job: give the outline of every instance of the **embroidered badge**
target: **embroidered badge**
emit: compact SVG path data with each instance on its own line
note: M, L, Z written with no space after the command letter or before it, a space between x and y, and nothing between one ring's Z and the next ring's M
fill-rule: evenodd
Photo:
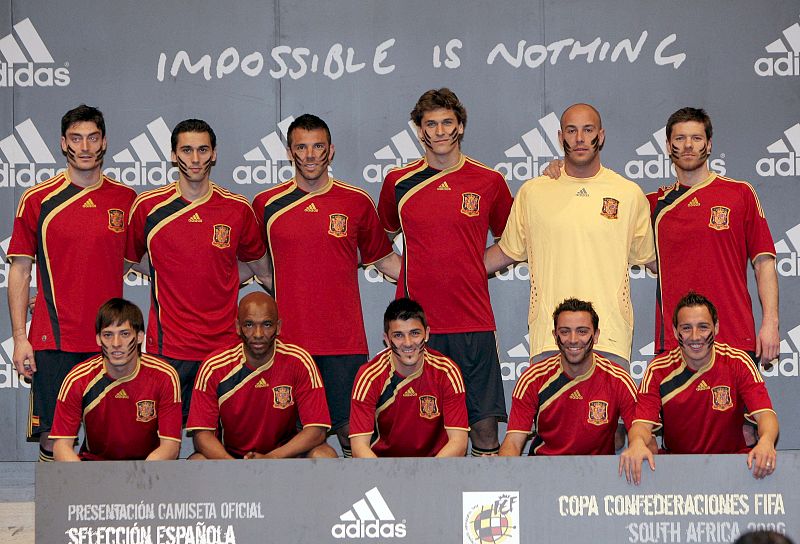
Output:
M329 227L328 234L338 238L346 237L348 229L348 216L343 214L329 214Z
M709 227L718 230L724 230L729 229L730 209L723 206L713 206L711 209L711 213Z
M123 210L117 209L109 209L108 212L109 223L108 224L108 229L114 232L120 233L124 231L124 214Z
M223 249L230 247L231 235L231 227L227 225L223 224L217 224L213 226L214 232L213 237L212 244L216 247Z
M136 420L140 422L148 422L156 418L155 400L142 400L136 402L136 412L137 410Z
M602 206L601 215L609 219L618 219L618 214L619 200L609 197L604 197Z
M599 400L590 401L589 403L588 423L595 425L603 425L608 423L608 402Z
M733 407L733 404L730 392L730 386L717 386L712 388L711 387L712 395L712 407L714 410L725 411Z
M440 414L438 407L438 402L436 397L431 395L423 395L419 396L420 416L427 419L433 419L439 416Z
M274 401L273 407L280 409L284 409L294 404L292 393L292 386L284 385L273 387Z
M476 193L462 193L462 204L461 213L469 217L475 217L479 215L480 209L479 210L481 196Z

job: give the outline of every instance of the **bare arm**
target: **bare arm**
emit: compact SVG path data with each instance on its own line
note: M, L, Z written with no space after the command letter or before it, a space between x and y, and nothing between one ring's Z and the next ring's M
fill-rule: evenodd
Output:
M30 257L22 256L17 256L12 259L8 277L8 304L12 330L12 334L14 346L12 358L16 371L30 380L36 370L33 350L26 333L26 322L29 300L29 294L31 282L33 261Z
M150 266L149 253L146 252L138 263L133 263L129 261L125 261L125 265L124 267L123 274L127 274L132 270L135 272L140 274L145 277L150 277Z
M437 454L436 457L462 457L465 455L468 443L468 431L461 429L446 429L448 437L448 441Z
M326 431L325 427L313 426L307 426L285 444L265 454L261 454L257 452L249 452L243 457L246 459L271 459L294 458L307 453L325 441Z
M193 436L193 443L196 451L208 459L235 459L226 450L213 431L207 430L195 430Z
M644 266L654 274L658 274L658 269L657 260L653 260L645 264Z
M267 292L273 292L273 273L271 261L268 251L265 255L256 261L246 263L246 267L250 269L250 274L245 280L254 275L258 281L264 288ZM240 265L240 284L242 279L242 268Z
M510 265L519 262L504 253L497 243L496 243L486 249L484 256L484 262L487 274L490 275L498 271L506 268Z
M771 255L759 255L753 263L760 302L762 307L762 322L756 339L756 356L761 358L761 362L768 362L778 357L780 349L779 326L779 314L778 305L779 301L777 272L775 265L775 257Z
M79 456L74 451L74 438L56 438L53 443L53 452L55 461L64 462L73 462L80 461Z
M376 454L371 450L370 443L370 435L359 435L355 436L351 436L350 438L352 453L354 458L377 458Z
M374 263L374 266L383 274L389 278L396 281L400 277L401 263L401 258L397 253L393 252L380 260Z
M170 439L160 438L159 446L147 456L146 460L150 461L155 460L176 460L180 451L180 442Z
M507 432L499 451L499 456L520 456L528 437L527 433L517 432Z
M653 425L641 421L637 421L633 423L628 432L628 448L623 451L620 457L618 473L620 476L624 474L628 483L632 482L637 486L641 481L642 464L646 458L650 467L651 471L655 470L654 454L648 446L651 440Z
M752 470L754 478L763 478L771 473L775 470L777 457L775 447L779 432L779 426L777 417L774 412L767 410L753 415L758 425L759 440L755 447L750 451L747 457L747 467Z

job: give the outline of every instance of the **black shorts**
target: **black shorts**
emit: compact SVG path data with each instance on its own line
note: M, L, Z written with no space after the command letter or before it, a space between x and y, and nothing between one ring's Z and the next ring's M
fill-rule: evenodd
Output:
M182 409L182 421L184 427L188 418L192 393L196 376L202 361L185 360L175 359L164 356L158 356L162 359L166 361L177 371L179 378L181 387Z
M495 333L491 331L442 334L431 334L427 346L446 355L459 365L465 382L467 410L470 424L492 416L499 421L507 421L507 417L502 378Z
M331 421L331 431L335 431L349 422L351 396L356 375L360 367L368 361L368 357L365 353L355 355L316 355L312 356L319 369L324 384Z
M65 377L77 364L97 355L97 352L88 352L80 353L55 350L43 350L34 352L37 371L34 373L30 393L27 436L28 441L38 441L41 433L49 433L52 427L58 394Z

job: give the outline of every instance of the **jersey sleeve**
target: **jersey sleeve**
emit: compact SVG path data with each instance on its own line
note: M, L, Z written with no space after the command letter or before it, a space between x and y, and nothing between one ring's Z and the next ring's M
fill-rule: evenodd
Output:
M14 221L12 235L8 248L7 255L7 260L10 261L16 256L24 256L35 259L38 247L38 220L40 209L39 203L26 198L28 194L23 194L18 206Z
M489 217L489 226L495 238L501 237L506 226L513 203L513 198L510 190L505 180L501 174L497 173L498 180L497 187L497 191Z
M160 439L167 439L181 442L182 410L180 382L176 371L170 368L171 372L161 382L160 397L158 403L158 435Z
M349 436L364 435L371 435L374 429L378 393L375 385L379 378L377 378L368 384L364 383L364 371L368 365L364 365L359 370L354 383L353 393L351 397L350 430ZM363 395L357 393L363 386L368 386Z
M144 206L142 201L135 201L131 209L129 221L126 236L126 240L125 259L130 262L136 263L140 262L146 251L146 242L144 233L147 216L147 206Z
M201 365L197 375L192 393L189 414L186 424L186 430L208 430L215 431L219 423L219 405L216 391L219 379L206 362Z
M295 374L295 389L297 401L299 418L303 428L310 426L330 428L331 424L324 387L317 367L310 355L307 361L298 362Z
M378 208L378 212L381 224L384 230L388 232L397 232L401 230L401 226L398 208L395 193L395 187L394 178L391 174L384 179L379 199Z
M776 252L773 240L766 218L755 190L749 183L745 183L746 190L743 191L746 204L745 232L747 253L751 261L760 255L766 254L775 256Z
M445 384L444 399L443 404L444 418L443 422L445 429L454 429L469 430L469 423L466 405L466 397L463 379L454 362L453 367L454 371L452 376L452 380L448 379Z
M252 207L258 224L259 232L263 242L267 245L266 226L263 222L266 199L266 192L262 192L255 196L252 203Z
M633 422L640 421L654 425L654 430L661 428L662 424L660 415L662 406L659 386L661 385L649 366L646 370L639 387Z
M618 392L619 412L625 426L626 430L629 430L636 416L637 396L635 384L631 378L628 377L624 378L618 378L617 388Z
M506 226L502 232L502 238L498 243L500 248L507 256L519 261L523 261L527 260L527 249L526 234L527 224L525 198L526 192L524 184L513 203L511 207Z
M381 226L377 211L371 199L365 196L364 211L362 215L364 223L358 233L358 246L361 262L364 265L371 264L382 259L391 254L393 250L386 234L384 230Z
M261 233L262 229L253 208L248 205L243 207L242 218L242 233L239 239L239 245L237 249L237 255L240 261L245 262L250 262L255 261L263 257L266 251L265 241Z
M534 420L538 410L538 401L537 388L535 383L524 382L520 376L520 380L512 395L512 404L507 428L507 432L517 432L528 433L532 432ZM526 384L525 388L520 386Z
M632 209L633 235L630 246L628 261L630 264L637 265L645 264L655 260L655 251L653 231L651 221L650 204L640 188L635 191L634 203Z
M742 359L740 365L737 365L737 373L736 377L737 381L736 388L745 406L745 417L749 420L754 422L752 415L756 413L769 410L774 412L772 404L764 382L755 364L751 361Z
M54 439L59 438L77 438L82 418L82 393L78 384L77 386L75 381L68 380L69 376L65 379L65 383L58 395L53 423L50 433L50 438Z

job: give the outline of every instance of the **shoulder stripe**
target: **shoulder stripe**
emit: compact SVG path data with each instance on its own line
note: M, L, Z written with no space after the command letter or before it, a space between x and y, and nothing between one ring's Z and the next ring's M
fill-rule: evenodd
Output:
M131 205L131 213L143 202L152 199L157 198L175 191L177 181L172 183L161 188L149 190L139 194Z
M443 372L448 378L454 391L458 394L465 392L465 389L462 376L460 371L456 364L446 357L431 356L426 360L431 366Z
M205 391L209 380L214 373L219 369L229 365L238 363L243 356L243 347L241 343L218 354L208 359L201 364L195 384L196 388Z
M311 355L305 350L297 345L284 343L280 342L276 342L276 351L280 353L291 355L301 361L307 372L313 388L323 387L322 380L317 367Z
M560 360L558 354L547 359L530 365L520 377L512 393L512 397L520 398L524 397L527 390L531 383L543 376L557 371L560 366Z
M377 359L366 367L362 367L364 371L358 379L354 386L352 398L356 400L363 400L373 381L384 372L387 368L391 366L390 356L391 351L387 350Z
M103 364L103 359L101 355L98 355L74 367L67 375L62 383L61 387L58 394L58 399L63 401L66 397L67 392L77 380L96 372Z
M249 201L243 196L239 194L230 191L215 184L212 184L212 191L215 192L224 198L237 201L242 203L249 207L250 207Z
M357 193L367 198L374 205L374 201L369 193L362 189L337 179L333 179L333 185L334 185L342 189Z
M66 181L64 173L63 172L50 179L35 185L24 191L17 206L16 217L21 216L28 201L32 196L40 192L53 188L53 186L58 185Z
M166 374L171 382L173 394L173 402L179 402L181 397L181 387L179 378L176 370L169 364L161 360L146 354L142 354L140 361L143 366Z

